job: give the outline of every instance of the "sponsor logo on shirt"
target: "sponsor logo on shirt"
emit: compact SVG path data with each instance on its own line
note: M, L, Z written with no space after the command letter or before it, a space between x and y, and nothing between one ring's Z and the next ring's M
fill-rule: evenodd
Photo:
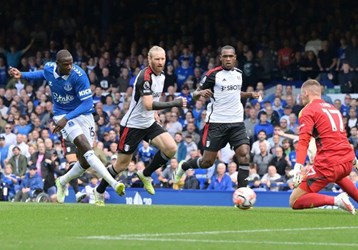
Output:
M85 96L89 94L93 94L92 93L91 89L87 89L79 91L79 96L81 97Z
M65 96L63 96L55 92L53 92L53 95L54 99L57 103L66 104L67 104L74 100L74 96L72 95L65 94L67 95Z
M241 89L241 85L228 85L226 86L221 86L221 91L226 91L239 90Z
M129 151L130 147L128 144L125 144L124 149L126 152Z

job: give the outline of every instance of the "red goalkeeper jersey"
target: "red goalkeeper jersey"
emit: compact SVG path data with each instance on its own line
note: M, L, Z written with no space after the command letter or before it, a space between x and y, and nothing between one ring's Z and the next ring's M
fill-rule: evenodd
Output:
M333 166L353 160L355 156L352 148L348 141L341 113L332 105L323 101L322 99L316 99L307 105L302 110L299 116L300 129L299 134L299 141L297 147L296 159L297 163L303 164L305 161L308 147L311 136L316 139L317 152L314 161L314 165L324 168L329 168Z

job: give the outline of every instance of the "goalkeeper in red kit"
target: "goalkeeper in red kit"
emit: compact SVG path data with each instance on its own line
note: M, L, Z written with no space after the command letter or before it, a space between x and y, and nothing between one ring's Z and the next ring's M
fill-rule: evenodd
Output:
M349 212L354 215L356 210L350 201L348 195L358 202L358 190L348 177L352 169L352 164L357 168L358 163L353 150L348 141L345 130L341 113L332 105L323 101L321 98L320 84L314 80L308 80L301 86L301 94L304 107L301 112L299 118L300 129L299 134L299 140L296 152L296 163L293 170L293 180L295 187L290 197L290 206L294 209L302 209L318 207L326 205L334 205ZM316 143L317 151L312 168L304 172L303 165L306 158L309 142L311 137L316 138ZM335 197L317 193L329 183L335 183L339 185L344 192Z

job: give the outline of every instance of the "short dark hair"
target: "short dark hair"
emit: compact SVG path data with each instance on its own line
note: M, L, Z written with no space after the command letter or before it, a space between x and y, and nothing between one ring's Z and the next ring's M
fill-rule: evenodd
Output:
M65 58L70 57L72 57L71 53L68 50L64 49L59 51L58 51L56 55L56 61L61 61Z
M233 50L235 55L236 53L236 51L234 47L230 45L226 45L222 47L220 52L221 54L223 50Z

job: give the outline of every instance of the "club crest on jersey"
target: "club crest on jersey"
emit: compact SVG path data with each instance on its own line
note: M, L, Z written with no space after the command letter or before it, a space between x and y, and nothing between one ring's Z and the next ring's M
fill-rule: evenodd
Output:
M125 144L124 149L124 151L127 151L125 152L129 151L130 147L128 144Z
M210 145L210 141L206 141L206 147L209 147Z
M64 88L67 92L68 91L72 90L72 85L68 82L66 82L64 86Z

